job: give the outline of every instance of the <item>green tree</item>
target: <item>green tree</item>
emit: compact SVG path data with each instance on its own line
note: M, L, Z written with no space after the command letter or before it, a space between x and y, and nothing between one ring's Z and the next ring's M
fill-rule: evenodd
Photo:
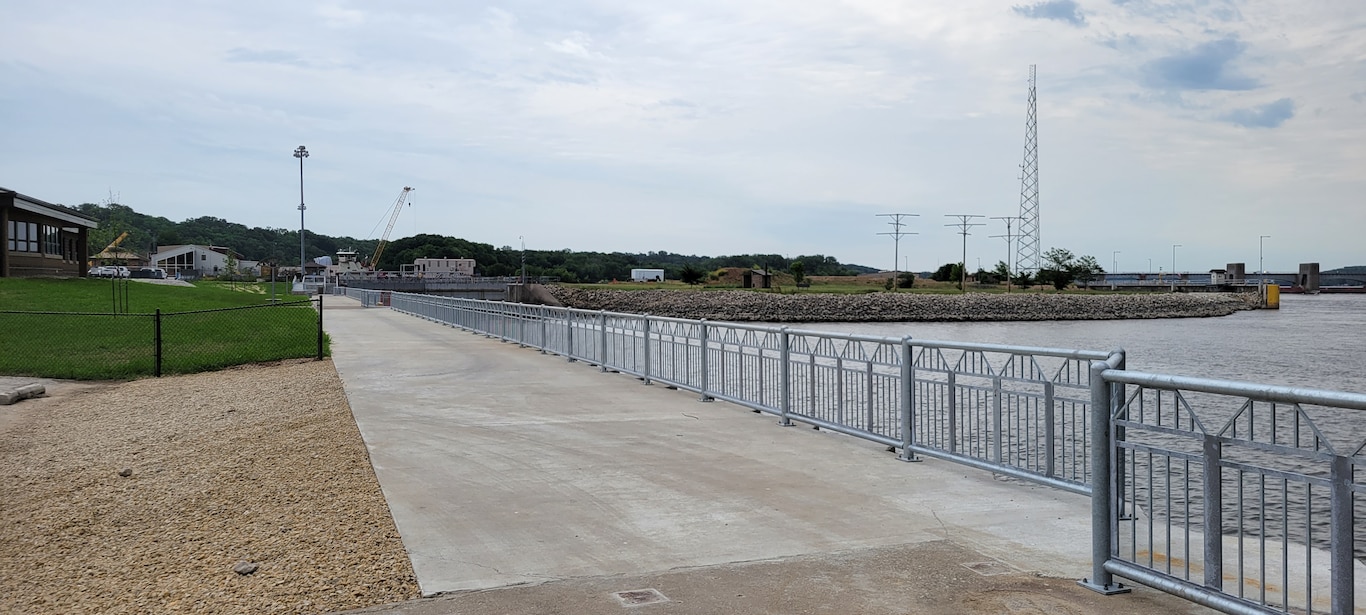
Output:
M679 276L682 281L690 285L696 285L702 282L706 275L704 271L689 264L683 267L679 272Z
M898 288L908 289L913 288L915 280L915 274L911 272L901 272L898 277Z
M796 284L801 285L805 280L805 266L803 262L798 260L792 262L789 267L789 271L793 277Z
M940 282L957 281L961 279L961 264L957 263L946 263L936 270L931 276L932 280Z
M1057 290L1062 290L1075 281L1081 280L1084 284L1104 272L1093 257L1089 256L1078 257L1068 250L1060 248L1053 248L1044 253L1044 266L1040 268L1036 276L1037 282L1051 284Z

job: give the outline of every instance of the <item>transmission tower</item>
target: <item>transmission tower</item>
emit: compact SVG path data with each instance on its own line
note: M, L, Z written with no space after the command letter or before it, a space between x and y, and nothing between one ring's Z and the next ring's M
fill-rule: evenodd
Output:
M1036 274L1040 266L1040 243L1038 165L1036 75L1036 65L1030 65L1025 140L1021 177L1020 224L1016 265L1021 273Z
M966 292L966 237L972 233L969 232L970 228L984 225L981 223L972 223L971 219L984 217L980 215L949 214L945 217L958 218L960 222L944 225L959 228L959 232L963 237L963 260L961 264L960 292Z
M1007 258L1005 262L1006 266L1007 293L1011 292L1012 288L1012 279L1016 273L1012 263L1013 255L1013 240L1016 238L1012 231L1013 222L1019 217L999 216L990 219L1001 220L1006 224L1007 230L1006 235L993 235L992 238L1005 238L1007 245Z
M918 214L896 213L891 214L876 214L880 217L888 217L892 219L887 223L892 226L894 230L890 232L877 233L880 235L888 235L893 237L894 241L894 272L892 280L892 291L895 292L899 284L899 272L896 265L899 261L899 242L902 236L907 235L914 235L919 233L904 231L901 229L906 225L901 220L905 217L918 217Z

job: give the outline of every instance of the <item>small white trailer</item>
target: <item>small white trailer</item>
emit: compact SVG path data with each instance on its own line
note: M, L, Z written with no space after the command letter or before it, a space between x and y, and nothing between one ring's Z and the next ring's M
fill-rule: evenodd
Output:
M664 281L664 269L631 269L631 278L633 282L660 282Z

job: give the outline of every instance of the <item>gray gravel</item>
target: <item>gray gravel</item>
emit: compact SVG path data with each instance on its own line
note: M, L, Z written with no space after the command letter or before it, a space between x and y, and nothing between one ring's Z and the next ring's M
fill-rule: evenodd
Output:
M51 383L48 396L0 408L0 480L6 482L0 504L0 613L286 613L331 612L416 598L418 587L331 361L297 361L192 375L118 383Z
M1082 294L1033 292L1006 294L969 293L961 294L890 293L844 294L778 294L743 291L587 290L556 286L549 290L561 304L575 308L696 319L774 322L995 321L1133 319L1222 316L1255 307L1255 295L1224 293Z

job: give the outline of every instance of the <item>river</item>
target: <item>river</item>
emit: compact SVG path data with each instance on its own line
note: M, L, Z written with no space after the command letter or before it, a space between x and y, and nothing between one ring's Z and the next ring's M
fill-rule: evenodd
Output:
M1136 320L925 323L823 323L787 324L795 328L895 337L910 336L921 339L1096 350L1125 349L1130 370L1352 392L1366 393L1366 295L1285 295L1279 310L1242 311L1226 317Z

